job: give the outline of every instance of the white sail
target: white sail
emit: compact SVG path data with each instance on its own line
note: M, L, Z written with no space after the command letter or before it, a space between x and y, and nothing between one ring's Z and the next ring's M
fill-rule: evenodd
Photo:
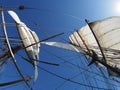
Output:
M35 60L39 60L39 50L40 44L35 42L38 42L39 40L39 39L35 32L31 30L22 22L20 20L16 13L13 11L8 11L8 12L12 18L16 21L19 34L23 43L24 47L26 47L28 48L25 48L28 56L31 61L34 61L35 73L35 80L36 80L38 76L37 63ZM28 46L32 44L34 44L35 43L36 43L36 44L29 47L26 46Z
M116 50L120 50L120 38L118 38L120 35L119 31L120 33L120 26L119 25L120 21L120 17L110 17L112 18L107 18L107 19L96 22L90 24L93 29L94 33L95 32L97 39L98 37L99 43L100 43L102 47L107 48L115 49Z
M81 46L85 46L84 43L86 44L88 48L94 50L101 59L102 55L102 54L99 47L100 44L103 53L104 53L106 59L106 63L109 64L109 65L114 67L120 69L120 60L118 51L120 50L120 37L119 39L120 33L120 24L119 26L120 21L120 17L116 16L117 17L112 17L102 20L97 21L90 23L89 22L90 28L89 26L87 25L81 28L77 31L76 32L80 35L84 41L81 43L80 39L77 44L76 43L75 38L78 38L78 35L75 35L75 31L73 34L70 35L69 38L71 38L70 41L75 44L77 45L80 44ZM118 75L114 73L110 70L108 70L111 76L112 75L116 76ZM95 34L96 35L95 36L93 35L93 34L90 29L91 26L92 29ZM96 37L98 41L98 43L95 38L95 37L96 36ZM74 34L74 38L73 35ZM98 44L99 43L99 46Z
M78 52L82 52L83 54L83 52L79 47L71 45L72 44L58 42L41 42L41 44L46 44L47 45L56 47L64 49L73 51Z
M14 19L16 23L21 23L20 19L19 18L15 12L10 10L9 12L8 10L9 15Z

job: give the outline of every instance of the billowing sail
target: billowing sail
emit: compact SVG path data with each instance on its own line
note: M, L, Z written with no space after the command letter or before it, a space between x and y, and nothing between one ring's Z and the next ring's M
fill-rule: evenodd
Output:
M88 53L90 50L94 50L102 62L103 54L105 58L105 61L103 62L105 62L109 65L113 67L119 71L120 67L120 58L119 54L120 50L120 37L119 39L120 33L120 17L118 16L114 16L116 17L112 17L105 19L89 23L89 25L87 25L74 32L69 36L71 43L76 45L80 47L81 48L87 48L85 49ZM119 76L118 74L114 72L109 69L108 70L109 74L115 76Z
M8 11L9 15L14 19L17 24L18 31L21 39L23 43L23 46L28 48L25 48L25 49L30 60L34 62L35 72L35 81L38 75L37 65L37 61L35 60L39 60L39 50L40 44L35 42L38 42L39 40L39 39L35 32L31 30L22 22L20 20L16 13L13 11ZM35 43L37 44L31 46L29 45L34 44ZM28 47L29 46L31 47Z

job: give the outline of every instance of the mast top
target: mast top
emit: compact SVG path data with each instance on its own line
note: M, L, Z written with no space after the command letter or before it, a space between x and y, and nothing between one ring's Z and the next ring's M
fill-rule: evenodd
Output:
M4 10L8 10L13 9L11 10L15 9L24 10L25 8L25 6L23 5L21 5L17 7L8 7L0 6L0 11Z
M25 8L25 6L21 5L20 7L19 5L19 10L24 10Z

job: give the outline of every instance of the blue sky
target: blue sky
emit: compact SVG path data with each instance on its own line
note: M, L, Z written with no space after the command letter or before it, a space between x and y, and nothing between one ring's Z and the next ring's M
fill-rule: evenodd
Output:
M90 22L112 16L119 16L120 12L119 8L116 3L120 3L120 1L118 0L65 0L20 0L5 0L3 1L1 0L0 4L1 6L5 6L16 7L20 5L24 5L26 7L33 8L35 9L27 9L22 11L16 10L14 10L19 16L22 22L23 21L30 28L36 32L40 39L41 40L53 35L63 32L64 32L64 35L55 38L47 41L52 41L69 42L68 36L76 29L80 28L86 24L84 20L84 19L88 19ZM105 70L103 71L106 75L107 79L106 79L100 76L102 75L99 70L95 65L89 67L87 66L87 62L82 54L69 51L57 48L44 45L41 45L40 50L40 60L61 64L58 67L54 66L47 65L40 63L39 62L39 66L62 77L69 79L78 83L80 84L77 84L72 82L66 81L47 72L40 69L39 70L39 75L38 79L34 84L33 79L30 83L33 88L33 90L91 90L93 89L88 86L94 86L93 90L99 90L95 87L104 88L110 88L114 89L115 88L111 86L117 85L115 87L119 86L118 83L112 80L108 76ZM0 82L3 82L16 79L19 79L20 77L15 68L11 60L2 68L2 69L0 73ZM27 57L24 51L25 50L21 50L15 56L23 74L26 76L33 75L34 71L32 66L23 60L22 59L18 54L20 54L26 57ZM25 83L22 83L11 86L5 87L0 87L0 90L28 90L27 85L26 87ZM12 36L18 37L17 31L15 27L9 26L8 25L7 30L9 35ZM14 22L10 16L8 15L6 11L5 12L5 18L6 22ZM85 85L81 85L81 83L83 84Z

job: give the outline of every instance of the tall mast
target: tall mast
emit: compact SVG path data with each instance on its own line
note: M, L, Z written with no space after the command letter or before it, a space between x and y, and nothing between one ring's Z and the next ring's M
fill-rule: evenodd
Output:
M100 50L103 57L104 62L106 63L106 59L101 46L93 30L86 19L85 20L85 21L89 27L96 41L98 45Z

